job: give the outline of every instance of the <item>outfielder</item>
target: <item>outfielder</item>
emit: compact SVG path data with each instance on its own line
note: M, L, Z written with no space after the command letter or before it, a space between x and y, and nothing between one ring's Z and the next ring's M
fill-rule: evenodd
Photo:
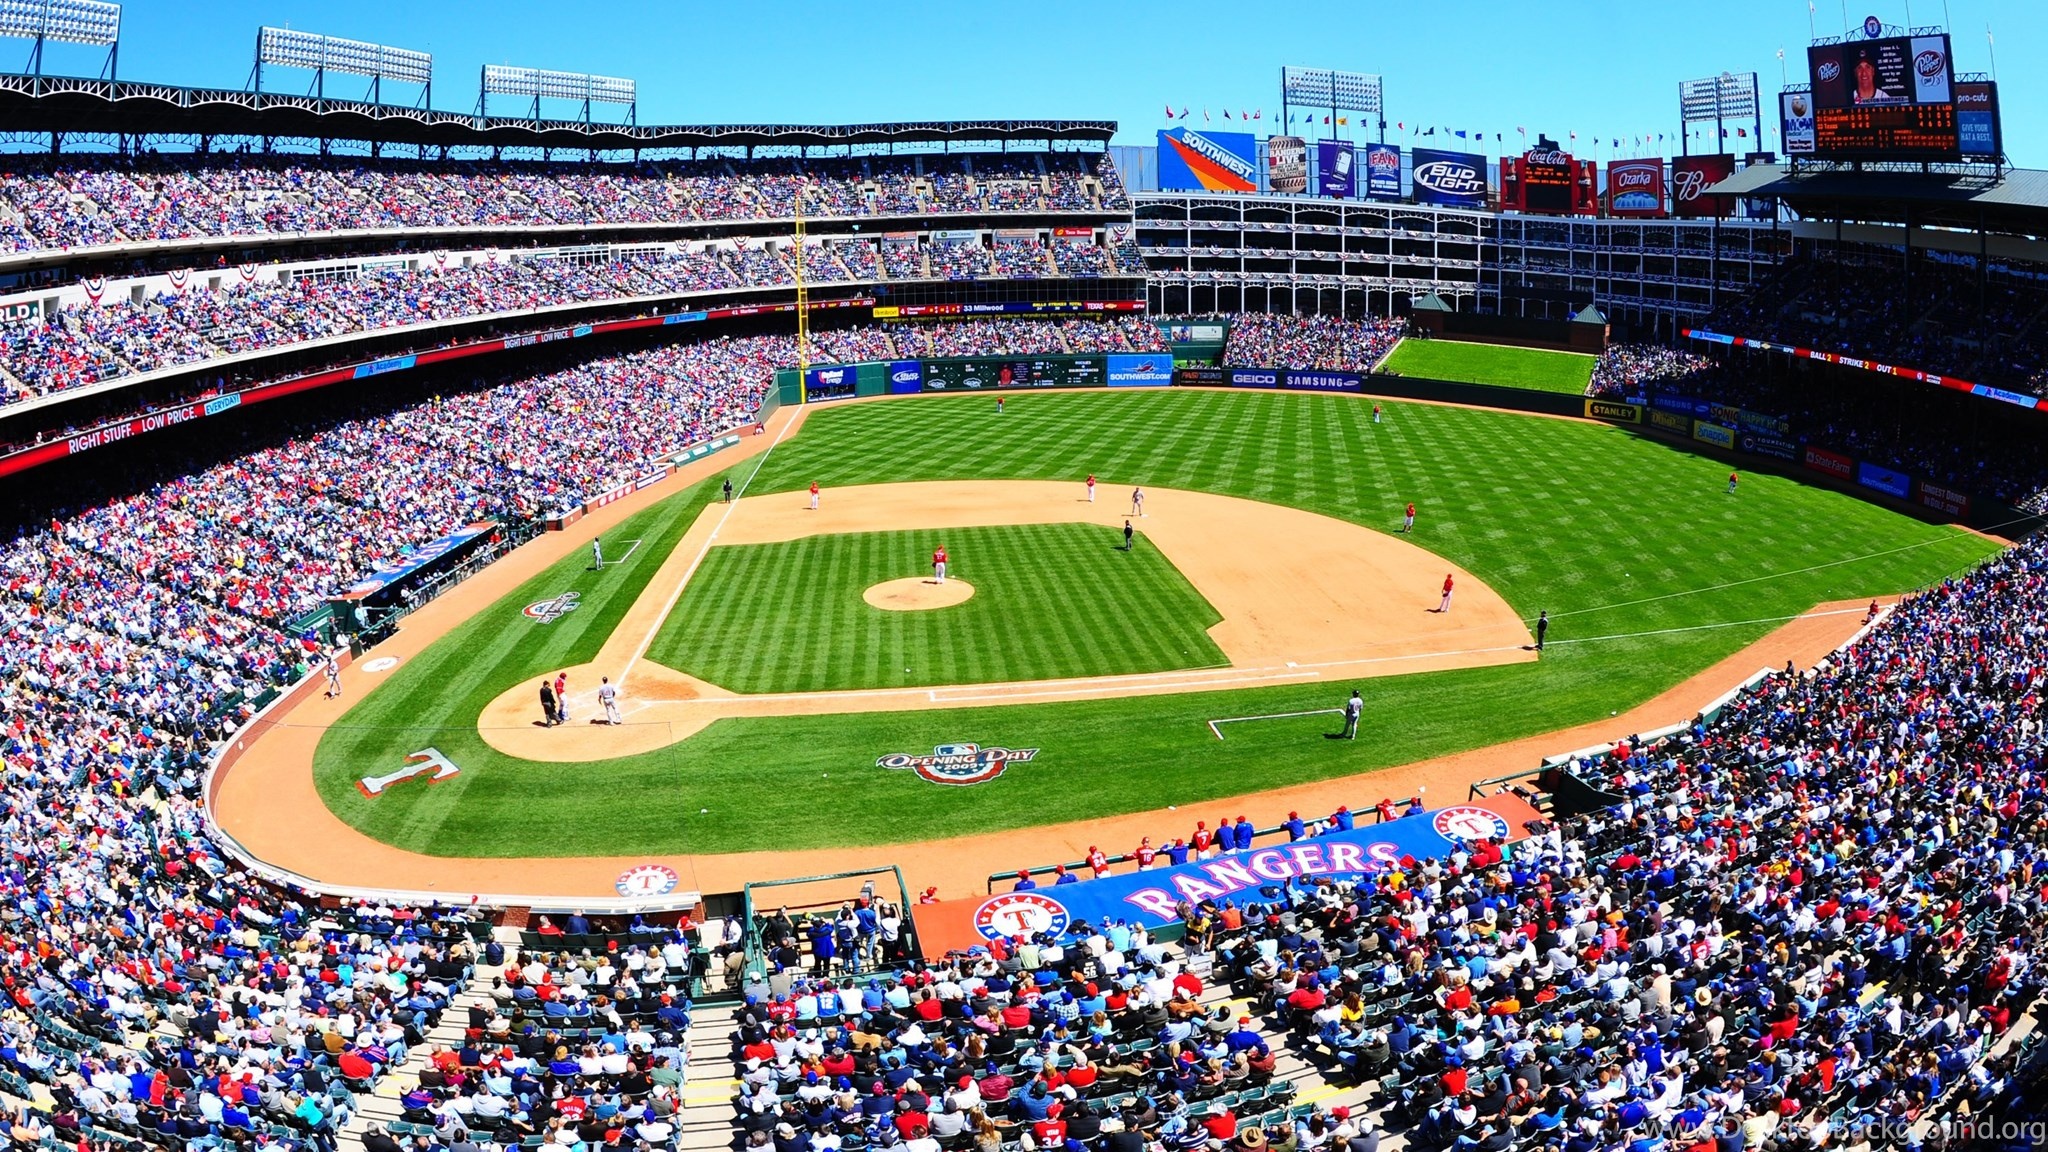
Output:
M617 689L609 683L608 677L602 677L598 695L608 724L615 726L621 724L621 715L617 700Z
M1405 533L1412 533L1412 531L1416 516L1416 506L1411 502L1407 504L1405 513L1403 531Z
M936 583L942 585L946 582L948 555L945 546L941 545L933 551L932 560Z

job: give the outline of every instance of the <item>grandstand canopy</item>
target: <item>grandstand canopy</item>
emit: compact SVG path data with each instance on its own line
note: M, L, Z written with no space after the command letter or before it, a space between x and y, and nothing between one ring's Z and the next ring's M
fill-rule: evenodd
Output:
M921 144L998 140L1038 140L1106 144L1117 129L1114 121L1049 119L933 121L846 125L738 125L664 126L498 117L329 98L77 78L0 75L0 119L12 132L305 138L372 141L399 145L620 150Z
M2048 171L2038 170L1879 171L1755 164L1714 185L1708 193L1779 200L1807 219L1846 219L1873 222L1905 222L1910 214L1913 224L2034 235L2048 233Z

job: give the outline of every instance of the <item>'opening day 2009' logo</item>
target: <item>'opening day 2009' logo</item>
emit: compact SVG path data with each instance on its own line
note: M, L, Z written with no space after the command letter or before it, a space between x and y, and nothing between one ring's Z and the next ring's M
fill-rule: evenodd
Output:
M921 778L934 783L949 785L971 785L990 781L1000 776L1009 764L1030 762L1039 752L1037 748L1014 749L995 747L985 748L973 743L938 745L930 755L890 754L878 758L876 766L888 769L911 769Z
M569 591L550 598L529 604L523 610L523 614L541 624L550 624L578 607L580 599L579 592Z

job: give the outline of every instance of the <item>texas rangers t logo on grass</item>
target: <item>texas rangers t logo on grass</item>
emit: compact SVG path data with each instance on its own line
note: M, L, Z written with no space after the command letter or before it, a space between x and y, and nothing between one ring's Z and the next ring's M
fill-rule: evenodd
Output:
M892 754L878 758L876 766L891 769L912 768L919 777L934 783L950 785L970 785L990 781L1001 775L1008 764L1029 762L1036 757L1039 748L1009 749L998 747L983 748L973 743L938 745L930 755Z
M549 624L579 607L580 594L574 591L569 591L548 599L529 604L523 610L523 614L541 624Z
M974 916L975 929L985 938L992 940L1019 937L1032 937L1043 932L1057 934L1066 930L1071 918L1065 906L1058 901L1037 891L996 895L980 905Z
M1501 816L1485 808L1468 805L1455 805L1436 811L1432 817L1432 826L1439 834L1454 840L1474 841L1482 839L1504 840L1512 833L1508 822Z
M408 766L382 776L366 777L359 780L358 787L366 796L376 797L393 785L424 775L430 783L437 783L458 773L459 769L437 749L429 747L407 755Z

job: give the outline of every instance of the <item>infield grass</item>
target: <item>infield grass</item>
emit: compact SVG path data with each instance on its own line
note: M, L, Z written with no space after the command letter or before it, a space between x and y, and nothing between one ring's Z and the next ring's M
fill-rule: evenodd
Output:
M1425 340L1404 339L1384 362L1383 369L1404 376L1572 394L1584 394L1597 359L1592 355L1438 339Z
M964 603L933 610L887 611L867 604L862 593L874 584L910 576L926 564L934 534L914 531L819 535L783 543L713 547L649 649L650 658L731 690L750 694L1088 677L1228 665L1228 660L1205 632L1222 618L1163 555L1140 536L1125 554L1120 532L1103 525L1054 524L948 529L949 576L972 584L975 594Z
M1442 406L1389 403L1381 426L1357 398L1266 393L1107 391L1012 395L1000 420L981 397L932 397L822 409L770 456L747 493L887 482L971 478L1098 479L1111 490L1141 484L1201 490L1290 505L1391 532L1407 500L1419 505L1415 542L1484 578L1527 618L1551 610L1550 646L1539 663L1370 679L1360 741L1326 741L1290 725L1236 724L1217 742L1206 720L1337 706L1352 685L1333 683L1110 700L787 718L729 719L661 752L591 764L534 764L496 754L474 729L482 706L512 684L590 658L716 487L718 477L633 516L610 536L647 540L633 564L594 573L577 552L391 673L321 741L315 775L322 795L342 818L378 839L421 852L469 857L715 852L913 841L1192 803L1439 756L1590 721L1649 699L1818 603L1921 588L1992 553L1993 543L1786 477L1750 472L1737 495L1725 493L1726 463L1613 427ZM874 767L876 757L965 741L1042 750L990 784L953 789ZM434 787L402 786L370 801L353 782L429 745L444 751L463 771ZM583 606L550 626L520 616L523 604L573 589ZM746 460L729 473L740 486L756 465ZM1367 779L1356 801L1380 798Z

